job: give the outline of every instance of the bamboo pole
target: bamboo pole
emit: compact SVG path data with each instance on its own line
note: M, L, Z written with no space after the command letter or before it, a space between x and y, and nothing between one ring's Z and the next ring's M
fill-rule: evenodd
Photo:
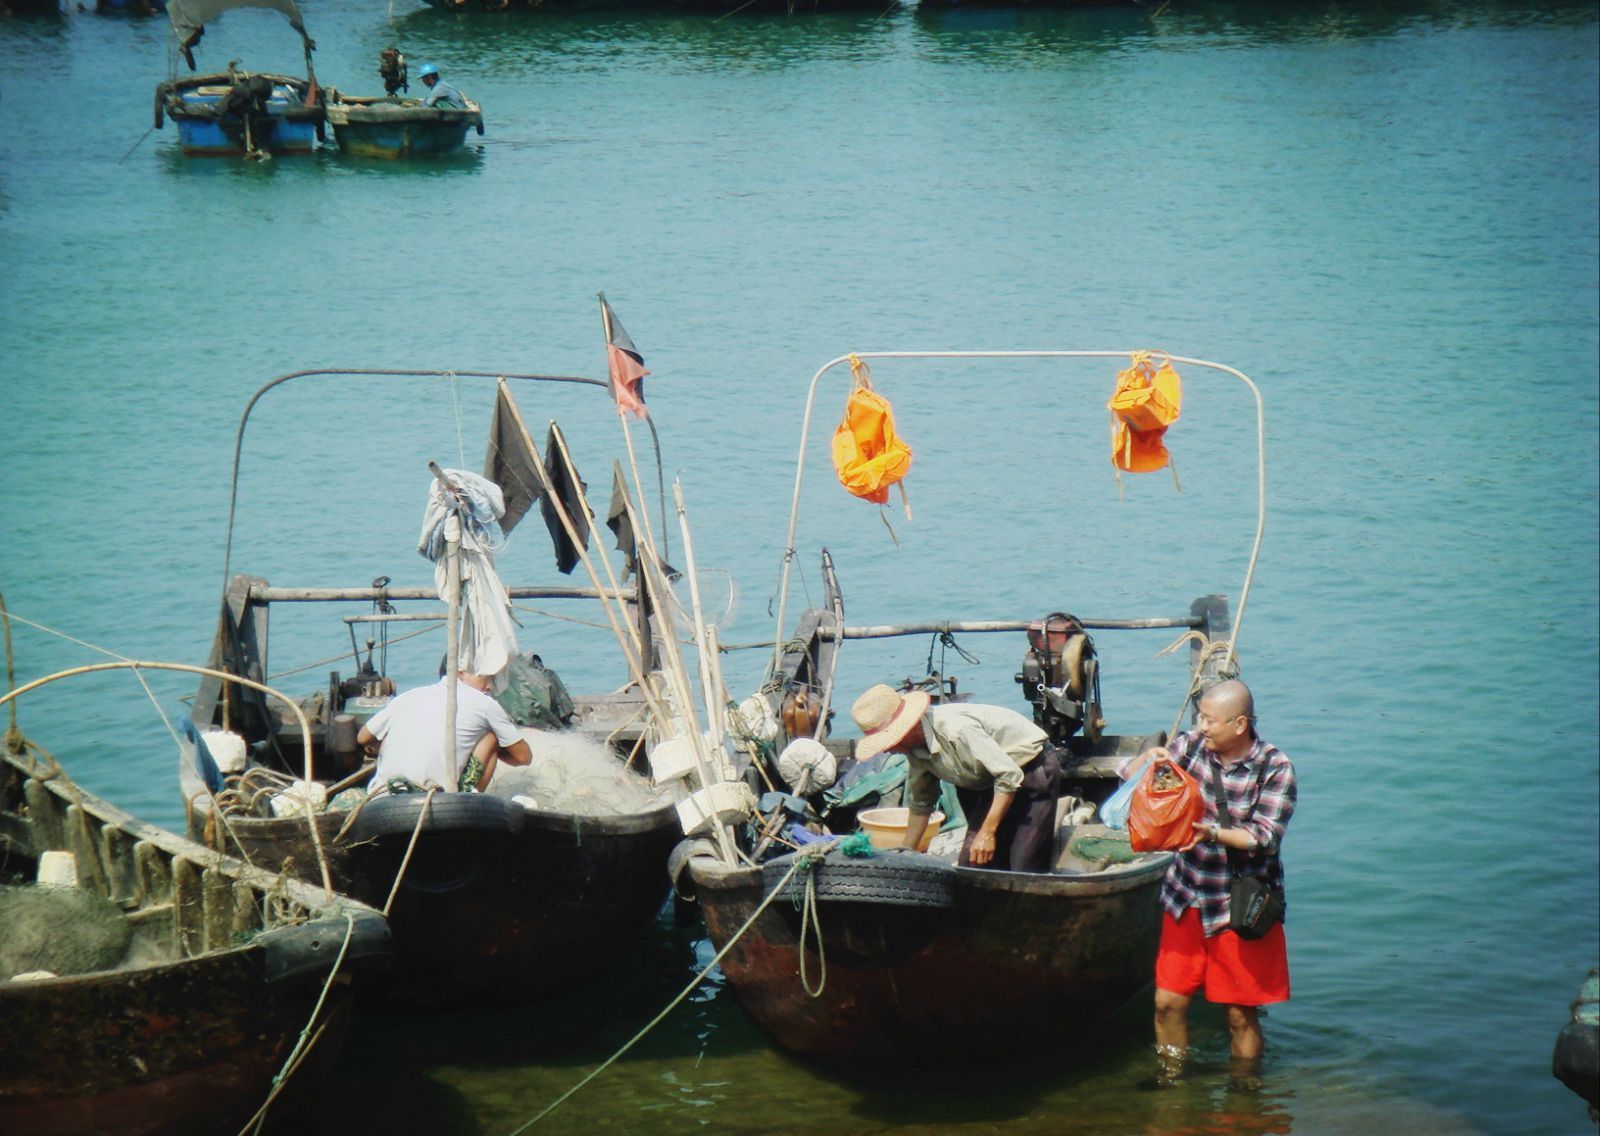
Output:
M449 503L449 510L444 523L446 580L444 597L447 604L446 702L443 730L443 753L446 769L450 771L450 787L455 788L459 773L456 741L457 685L460 661L459 650L461 579L460 561L462 528L459 513L462 503L459 488L436 462L428 461L428 467Z
M655 690L642 671L641 655L635 653L622 631L609 603L603 602L604 611L623 652L633 680L639 687L648 708L658 722L665 723L669 718ZM535 460L535 470L564 530L578 552L579 557L597 590L604 589L585 545L579 542L575 524L557 493L543 460ZM516 425L531 453L538 454L520 413L507 389L503 391ZM731 846L724 850L730 865L736 863ZM615 587L615 578L602 550L602 559ZM574 484L580 484L570 464L570 455L565 455ZM557 434L558 448L562 448L562 439L558 429Z
M653 545L642 545L646 553L640 560L641 569L650 575L649 586L660 598L655 606L656 613L664 615L668 632L663 638L668 665L666 671L682 710L682 719L703 789L708 790L722 781L719 767L714 767L706 750L705 740L695 719L693 693L681 652L665 576ZM712 828L728 865L737 866L738 854L730 829L713 815ZM624 505L631 524L637 522L631 499L625 497Z
M530 452L536 455L534 467L547 499L551 504L565 533L577 551L579 558L597 591L605 590L584 543L580 541L575 523L557 492L543 460L536 457L538 453L519 410L512 399L509 390L502 379L501 391L511 412L517 428ZM632 677L639 683L648 703L650 699L650 692L643 683L639 660L634 646L623 633L613 613L609 602L602 600L602 605L612 630L622 650ZM580 484L574 477L574 484Z
M720 745L724 736L723 715L718 712L720 701L712 672L711 657L712 650L704 620L691 535L686 514L685 501L680 479L674 479L673 491L680 531L684 544L685 566L689 582L694 630L707 722L712 735L713 746Z
M623 430L626 449L643 520L643 531L651 548L655 548L655 537L649 519L648 499L638 467L635 449L628 420L628 413L618 406L617 411ZM601 312L608 357L608 372L610 367L610 350L613 330L610 309L601 294Z

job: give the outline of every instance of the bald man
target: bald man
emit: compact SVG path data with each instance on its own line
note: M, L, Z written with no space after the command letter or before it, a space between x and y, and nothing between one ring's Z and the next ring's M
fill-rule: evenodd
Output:
M1290 995L1285 936L1281 922L1260 939L1243 940L1229 926L1230 852L1233 870L1283 886L1280 844L1297 802L1296 777L1289 758L1257 735L1252 694L1242 682L1229 679L1210 688L1200 700L1195 729L1144 756L1169 756L1199 782L1206 804L1204 818L1194 826L1193 841L1175 855L1161 889L1162 931L1156 966L1155 1037L1164 1081L1181 1077L1188 1046L1187 1011L1196 993L1226 1009L1235 1075L1253 1077L1264 1046L1258 1007L1287 1000ZM1222 809L1214 795L1219 776L1226 802Z

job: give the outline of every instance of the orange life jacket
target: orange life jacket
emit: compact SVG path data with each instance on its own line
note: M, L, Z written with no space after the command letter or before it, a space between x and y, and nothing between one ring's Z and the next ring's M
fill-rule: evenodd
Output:
M1157 368L1150 352L1135 352L1131 357L1131 366L1117 374L1116 386L1108 407L1112 413L1112 461L1118 469L1130 472L1151 472L1166 467L1170 459L1163 440L1166 430L1181 414L1181 380L1168 359Z
M840 483L851 494L880 505L887 504L890 487L906 476L912 461L912 449L896 435L891 404L871 388L870 369L861 360L851 356L853 386L845 407L843 419L836 429L832 443L832 457Z

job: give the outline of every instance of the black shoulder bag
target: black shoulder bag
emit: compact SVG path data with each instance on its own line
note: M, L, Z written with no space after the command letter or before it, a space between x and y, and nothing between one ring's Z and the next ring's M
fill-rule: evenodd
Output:
M1283 891L1262 877L1241 873L1233 849L1227 848L1230 882L1229 926L1240 938L1250 940L1260 939L1282 920L1285 906ZM1220 818L1227 822L1223 827L1234 827L1231 810L1219 766L1212 764L1213 787Z

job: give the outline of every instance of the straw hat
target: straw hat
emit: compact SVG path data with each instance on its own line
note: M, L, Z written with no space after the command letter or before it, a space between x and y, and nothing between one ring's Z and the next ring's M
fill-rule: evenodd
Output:
M914 691L903 694L884 684L876 684L862 694L852 706L851 715L864 736L856 743L855 754L857 761L865 761L900 742L929 707L931 699L926 691Z

